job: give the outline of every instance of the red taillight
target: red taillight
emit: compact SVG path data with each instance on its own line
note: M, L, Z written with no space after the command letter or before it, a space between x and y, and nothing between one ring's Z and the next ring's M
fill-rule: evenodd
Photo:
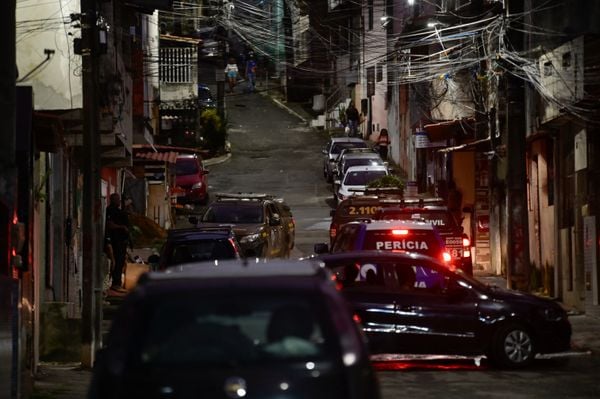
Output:
M239 256L239 252L234 240L230 238L229 240L228 240L234 249L234 250L237 256L238 254Z
M356 323L360 324L362 321L359 315L358 314L354 314L353 317L353 321Z
M447 252L443 252L442 255L442 260L447 263L449 263L452 259L451 255Z
M331 227L333 228L330 228L330 236L331 238L335 238L337 232L335 227Z
M392 232L393 235L408 235L409 231L406 229L393 229Z
M463 237L462 242L463 247L469 247L470 245L470 241L468 237Z

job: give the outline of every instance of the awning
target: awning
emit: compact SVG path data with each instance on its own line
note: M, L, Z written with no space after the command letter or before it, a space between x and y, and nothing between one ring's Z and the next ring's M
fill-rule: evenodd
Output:
M175 164L178 155L183 154L194 154L202 159L205 151L192 148L175 146L142 144L134 144L132 147L134 160L145 160L170 163Z
M458 136L472 136L475 131L475 118L464 118L462 119L458 119L447 121L438 122L438 123L424 125L423 129L428 135L430 142L434 142L456 138Z
M135 158L140 158L157 161L162 161L168 163L175 164L179 153L170 151L166 152L155 152L136 152L134 155Z

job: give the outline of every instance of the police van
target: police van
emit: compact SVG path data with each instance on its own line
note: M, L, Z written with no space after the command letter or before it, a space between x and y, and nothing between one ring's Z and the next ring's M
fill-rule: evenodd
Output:
M329 252L335 253L359 250L369 250L414 252L424 254L437 259L450 266L451 256L447 250L443 240L438 231L430 223L419 221L405 221L395 220L389 221L367 220L346 223L340 227L335 240L330 249L327 244L321 243L314 245L314 252L318 254Z

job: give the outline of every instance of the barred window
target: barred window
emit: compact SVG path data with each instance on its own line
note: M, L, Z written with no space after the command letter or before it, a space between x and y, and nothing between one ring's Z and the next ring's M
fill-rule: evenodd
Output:
M164 83L192 83L194 79L192 75L195 49L187 47L180 47L176 48L160 48L160 81Z

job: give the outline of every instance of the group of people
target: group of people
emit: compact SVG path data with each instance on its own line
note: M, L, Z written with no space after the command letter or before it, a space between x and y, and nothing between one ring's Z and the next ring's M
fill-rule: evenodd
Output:
M355 106L353 101L351 101L345 111L346 123L345 133L350 137L358 137L359 135L358 128L361 122L361 114ZM376 143L379 153L382 159L387 160L388 153L388 149L391 143L387 128L381 129L378 137Z
M245 65L244 70L245 78L247 82L247 89L250 93L255 91L256 83L257 63L252 52L248 56ZM229 93L233 93L236 85L240 76L240 72L235 57L230 57L224 71L225 75L226 75L229 89Z

